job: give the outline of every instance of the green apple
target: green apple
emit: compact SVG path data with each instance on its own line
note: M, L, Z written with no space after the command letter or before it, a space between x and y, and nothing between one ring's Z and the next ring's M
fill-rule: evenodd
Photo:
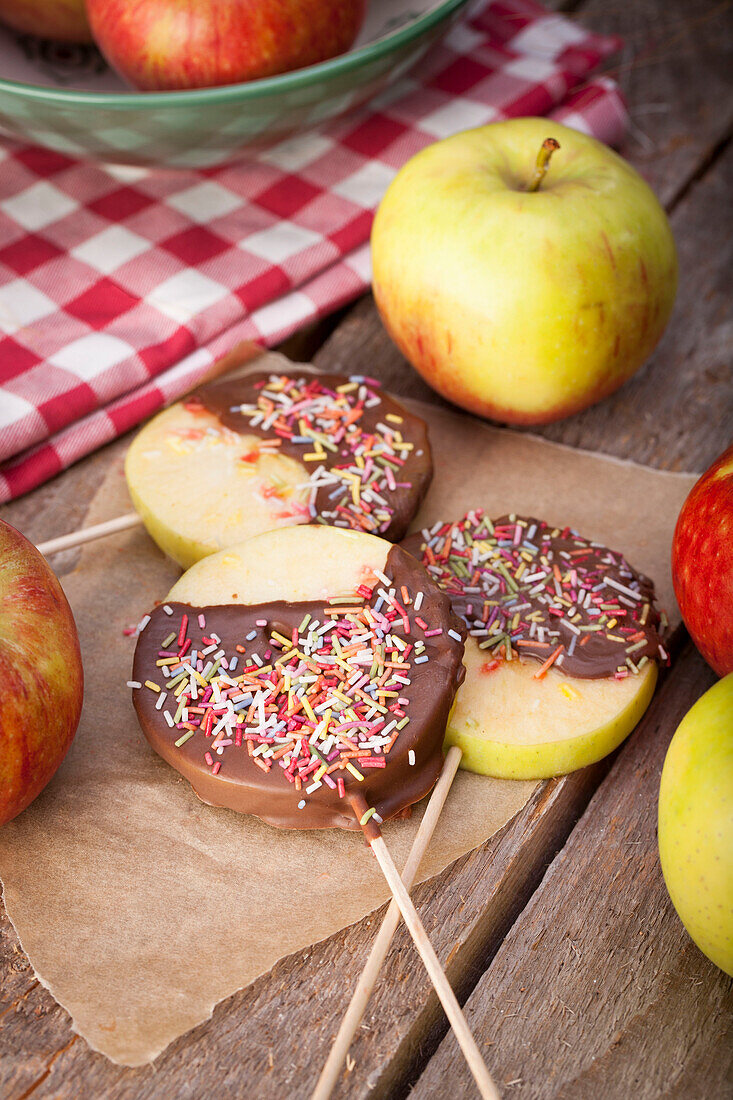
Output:
M309 470L295 459L261 449L262 439L225 429L213 414L201 409L190 411L183 403L178 403L154 417L135 437L126 456L125 471L128 487L134 505L155 543L185 569L205 556L273 528L305 522L311 518L307 507Z
M675 909L691 937L703 953L728 974L733 976L733 676L732 672L708 690L687 713L677 729L666 755L660 784L658 829L660 858L665 882Z
M639 674L616 680L612 678L580 679L550 668L542 679L535 678L538 662L522 660L488 660L475 638L468 636L464 656L467 677L459 690L447 730L445 746L456 745L463 750L462 767L476 773L511 779L541 779L567 773L597 761L615 749L634 728L650 702L657 679L657 665L649 662Z
M374 295L384 323L403 354L438 393L474 413L517 424L545 423L574 413L612 393L644 363L662 335L673 306L677 281L676 251L668 220L652 191L631 166L599 141L546 119L519 118L460 133L423 149L402 168L388 189L376 215L372 236Z

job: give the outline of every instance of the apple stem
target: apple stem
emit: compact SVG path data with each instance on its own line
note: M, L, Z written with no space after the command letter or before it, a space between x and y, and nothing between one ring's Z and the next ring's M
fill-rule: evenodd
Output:
M540 149L537 157L534 175L527 189L530 192L536 192L545 176L548 169L551 156L560 146L556 139L550 137L544 140Z

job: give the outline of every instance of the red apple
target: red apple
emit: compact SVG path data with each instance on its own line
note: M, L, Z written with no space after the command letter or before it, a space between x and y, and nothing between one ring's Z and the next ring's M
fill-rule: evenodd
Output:
M53 776L70 747L79 721L83 692L83 676L79 642L73 615L56 576L36 548L17 530L0 519L0 826L16 816L34 799Z
M672 548L672 572L675 592L685 624L695 644L707 662L721 677L733 671L733 444L713 464L693 487L682 508L675 529Z
M92 38L85 10L84 0L0 0L0 20L16 30L46 38L70 42L90 42Z
M87 9L95 39L110 64L133 85L144 90L168 90L230 84L265 77L311 65L346 51L353 42L364 19L365 0L87 0Z

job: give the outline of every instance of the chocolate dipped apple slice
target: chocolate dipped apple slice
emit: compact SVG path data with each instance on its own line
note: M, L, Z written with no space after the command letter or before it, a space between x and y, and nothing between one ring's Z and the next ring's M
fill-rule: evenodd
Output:
M442 745L448 717L463 671L464 625L451 609L450 601L411 554L374 536L326 527L307 526L267 533L229 550L205 558L190 569L152 613L138 639L134 661L133 700L144 733L155 751L187 778L203 801L254 815L279 827L357 827L348 796L358 789L382 819L396 815L424 796L437 780L442 764Z
M505 778L543 778L565 773L598 760L614 749L633 729L649 703L656 683L658 662L668 659L660 638L660 615L655 605L653 583L631 566L621 554L580 536L571 529L554 527L534 518L511 515L493 521L479 509L455 523L441 523L408 538L403 545L418 558L451 599L453 608L469 630L465 653L466 679L458 694L445 740L463 749L463 768Z
M130 496L150 535L169 556L186 568L205 556L269 530L313 522L380 535L394 542L403 537L432 479L432 461L426 425L387 394L372 379L295 370L291 373L250 372L236 379L213 382L157 415L138 433L128 452L125 469Z

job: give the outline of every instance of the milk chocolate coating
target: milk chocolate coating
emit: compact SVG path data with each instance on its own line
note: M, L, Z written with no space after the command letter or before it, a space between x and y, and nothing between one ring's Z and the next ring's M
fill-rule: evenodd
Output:
M499 603L498 615L509 628L518 614L520 622L513 632L512 645L516 655L544 663L560 645L563 650L552 666L570 676L586 679L613 677L629 657L636 666L645 655L650 660L660 661L660 615L655 605L654 583L628 563L622 554L584 538L568 528L559 529L533 517L505 515L492 521L495 529L504 531L500 539L479 528L481 544L492 549L488 561L469 567L470 577L459 576L461 557L441 563L430 565L425 532L416 533L405 539L402 546L427 565L429 574L450 595L453 609L478 641L482 641L484 599L503 574L494 568L496 562L505 562L511 575L520 562L521 542L532 532L525 571L514 589L505 584L505 592L490 597ZM460 554L465 519L451 526L451 552ZM531 617L545 630L545 643L537 644L535 636L527 645ZM520 544L512 545L518 523L522 529ZM548 574L544 583L536 577L543 570ZM558 582L554 569L558 570L563 580ZM590 631L586 628L600 625L604 628ZM473 538L474 525L467 525ZM574 569L575 580L567 575ZM480 590L467 593L466 587ZM621 585L624 592L608 581ZM618 613L609 607L617 604Z
M410 703L405 709L411 720L399 733L382 769L365 769L361 783L347 771L341 771L347 793L344 799L325 784L310 794L297 791L276 762L268 773L256 766L244 745L224 748L221 771L215 776L203 758L212 742L200 728L178 749L174 743L186 731L168 726L161 710L156 710L157 693L143 686L132 693L141 728L154 750L186 778L203 801L259 817L271 825L289 828L359 828L348 802L349 791L357 788L383 818L393 817L429 793L442 768L442 742L456 691L466 674L462 662L466 629L452 611L449 598L433 583L421 565L401 548L391 547L384 570L399 593L403 584L414 599L418 591L424 592L419 612L407 607L411 638L423 640L423 631L415 622L416 615L433 628L442 628L443 634L424 640L428 662L410 666L410 683L400 690ZM267 604L196 607L179 603L169 604L174 614L170 616L159 605L138 640L134 658L133 677L144 685L147 679L162 685L163 677L156 663L162 640L178 627L183 612L189 616L189 634L196 649L201 635L217 634L228 657L234 655L236 644L245 644L248 661L255 652L263 658L273 629L288 637L308 613L323 621L324 601L291 603L279 601ZM206 625L202 632L197 627L198 615L204 612ZM257 637L245 643L245 636L256 629ZM460 642L448 635L449 629L460 635ZM415 765L409 765L410 749L415 753ZM267 627L256 627L256 620L267 620ZM304 809L297 809L300 799L307 801Z
M404 439L414 445L403 465L395 474L395 481L409 483L409 487L390 488L384 484L379 491L393 513L389 522L369 531L396 543L403 538L427 491L433 476L432 456L425 422L411 413L377 386L368 385L369 390L380 399L378 404L364 408L356 425L366 433L378 432L377 426L389 415L402 417L402 424L386 423L400 431ZM189 400L197 400L227 428L238 433L267 439L282 438L278 451L292 457L311 469L320 464L304 462L303 454L313 450L313 443L294 443L278 434L271 428L264 430L259 426L252 427L247 416L238 411L238 405L256 403L264 385L273 375L269 372L254 372L239 378L210 383L197 390ZM299 382L315 383L330 391L352 380L347 376L318 372L303 374L293 373L290 377ZM334 491L334 485L318 487L315 504L319 514L331 512L335 502L329 498ZM348 463L351 451L340 446L337 452L327 451L322 463L328 469ZM355 523L353 528L361 530L361 526ZM333 520L326 515L329 525Z

